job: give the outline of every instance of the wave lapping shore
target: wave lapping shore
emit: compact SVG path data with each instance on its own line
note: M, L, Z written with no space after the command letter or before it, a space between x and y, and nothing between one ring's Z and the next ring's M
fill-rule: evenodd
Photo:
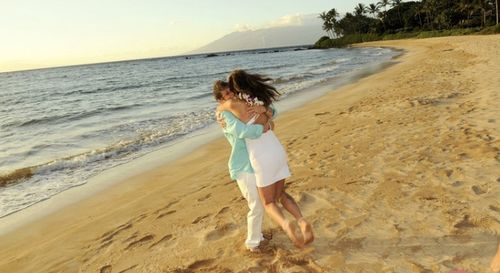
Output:
M199 55L186 57L182 56L24 71L1 73L0 106L0 189L0 218L14 213L75 187L84 185L93 177L115 167L171 145L175 142L200 133L214 123L213 111L216 104L211 95L211 84L218 79L224 79L233 68L243 65L247 68L276 79L274 83L284 97L300 93L305 89L357 70L389 60L398 53L392 50L383 48L315 50L296 50L292 47L270 50L259 50L228 52L214 58Z
M495 60L500 54L500 35L374 42L362 46L382 46L406 49L406 54L398 59L399 63L380 72L343 87L299 108L280 115L276 122L276 132L288 154L292 176L287 182L288 190L296 199L315 229L315 242L301 250L294 248L285 235L269 218L265 219L263 254L252 254L244 249L246 205L234 182L229 179L226 165L230 146L221 138L176 161L126 180L114 187L1 237L0 242L0 272L347 272L450 272L454 270L473 272L488 272L488 265L496 250L500 233L500 98L499 63Z

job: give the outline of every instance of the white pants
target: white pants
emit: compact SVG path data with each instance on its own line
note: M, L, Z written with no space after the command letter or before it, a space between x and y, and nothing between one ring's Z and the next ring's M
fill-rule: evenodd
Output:
M247 237L245 242L246 248L253 248L258 246L263 239L262 230L262 224L264 212L264 209L261 202L257 188L255 174L253 173L241 172L236 180L239 188L243 196L247 201L249 209L247 216Z

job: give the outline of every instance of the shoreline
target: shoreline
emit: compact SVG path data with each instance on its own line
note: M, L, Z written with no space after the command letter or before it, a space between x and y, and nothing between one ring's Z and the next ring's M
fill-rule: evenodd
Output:
M161 146L147 154L104 171L92 177L84 184L76 186L49 198L33 204L25 208L0 217L0 236L5 235L23 226L53 214L69 205L80 202L113 186L117 186L122 182L157 168L160 168L179 158L187 155L194 150L217 140L223 139L222 134L217 126L211 125L205 128ZM334 92L343 86L354 83L370 75L378 73L395 64L397 59L404 55L405 51L392 47L386 47L399 53L387 61L370 65L357 70L345 73L314 86L299 90L289 95L282 101L278 101L276 104L280 114L288 112L312 102L329 93Z
M271 238L262 255L249 255L243 248L246 206L233 181L229 179L226 165L229 148L224 139L219 139L167 164L120 182L120 187L109 188L94 196L66 207L52 215L0 237L0 272L175 272L215 272L266 271L271 267L281 272L358 272L363 270L381 272L466 270L483 272L496 250L500 227L497 219L500 210L498 176L498 111L500 102L496 91L500 85L492 75L498 65L489 60L499 51L499 36L472 37L459 37L375 42L364 45L404 47L408 51L397 64L356 81L278 116L276 132L288 153L292 176L287 182L288 191L294 196L314 227L317 240L305 250L294 249L283 233L269 219L265 220L264 233Z
M131 161L118 165L99 174L90 178L85 184L73 187L50 198L36 203L21 210L0 217L0 237L14 231L24 226L64 209L69 205L75 204L102 192L111 187L118 185L123 181L140 175L156 168L167 165L171 162L188 154L195 149L204 145L220 137L214 126L210 126L206 128L174 141Z

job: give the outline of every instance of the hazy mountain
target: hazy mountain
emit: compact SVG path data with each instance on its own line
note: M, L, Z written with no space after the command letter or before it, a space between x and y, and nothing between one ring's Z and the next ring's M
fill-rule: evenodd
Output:
M191 54L228 51L251 49L265 48L300 45L313 45L320 37L325 35L325 34L320 25L300 25L298 26L289 26L277 27L231 33L204 46L188 53Z

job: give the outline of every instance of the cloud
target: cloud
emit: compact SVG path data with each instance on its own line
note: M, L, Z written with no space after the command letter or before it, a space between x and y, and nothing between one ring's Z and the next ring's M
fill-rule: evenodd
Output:
M252 31L260 29L265 29L277 27L295 26L316 25L321 25L322 23L320 19L318 18L318 14L303 14L298 13L294 14L291 14L283 16L275 20L270 21L257 26L253 26L249 24L243 23L239 23L233 26L233 32L239 32Z
M265 24L263 28L281 27L288 26L297 26L312 25L316 25L321 24L321 22L317 14L305 14L295 13L297 14L292 14L283 16L277 19L272 21Z
M233 31L238 32L242 32L254 30L256 28L254 28L248 24L241 24L239 23L233 26Z

